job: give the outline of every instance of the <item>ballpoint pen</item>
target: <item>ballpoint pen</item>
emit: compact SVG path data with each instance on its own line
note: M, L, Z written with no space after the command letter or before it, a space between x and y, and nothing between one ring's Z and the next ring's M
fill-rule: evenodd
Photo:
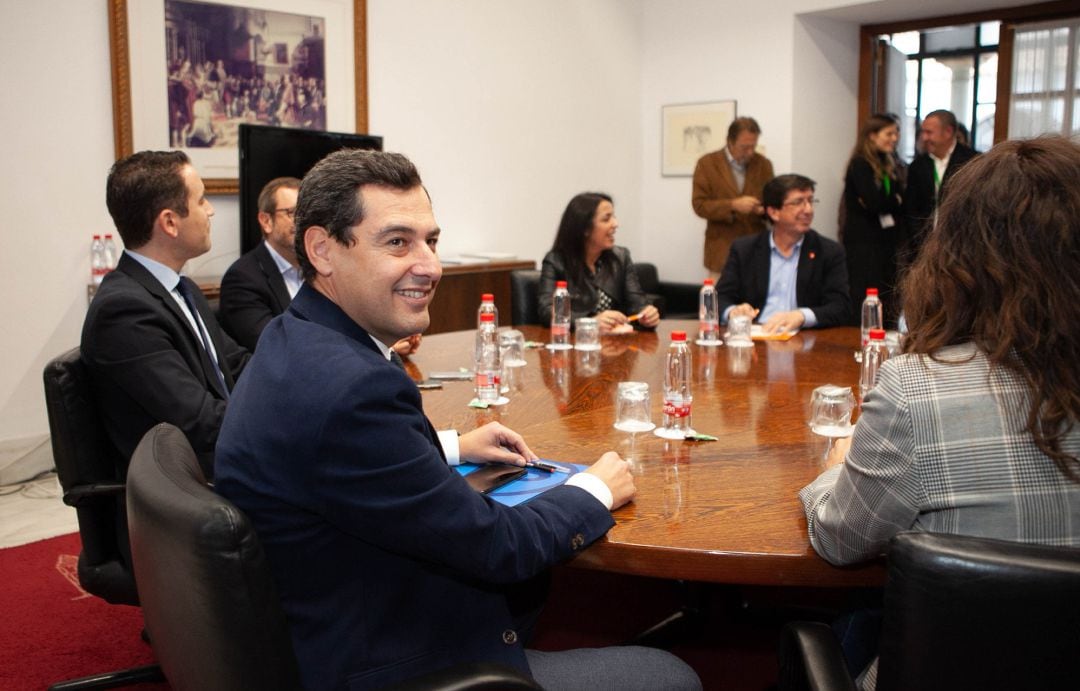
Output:
M535 468L550 473L556 472L569 473L570 471L565 468L552 464L546 463L542 461L526 461L526 467Z

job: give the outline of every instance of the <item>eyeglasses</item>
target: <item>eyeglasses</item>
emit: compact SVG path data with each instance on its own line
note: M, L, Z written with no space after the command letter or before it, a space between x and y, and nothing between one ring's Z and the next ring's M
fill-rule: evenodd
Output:
M286 215L290 219L295 219L296 207L291 207L293 208L279 209L274 211L275 214L282 213Z
M812 207L820 203L820 199L816 198L806 197L807 198L795 199L787 201L782 204L783 207L789 207L800 208L807 204Z

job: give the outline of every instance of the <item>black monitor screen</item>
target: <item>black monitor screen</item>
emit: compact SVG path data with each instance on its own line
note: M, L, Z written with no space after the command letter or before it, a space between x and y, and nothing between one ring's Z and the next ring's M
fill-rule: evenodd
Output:
M280 127L240 124L239 129L239 167L241 252L245 253L255 247L263 237L257 218L257 202L259 194L265 184L276 177L287 176L302 178L315 164L329 153L344 148L357 148L382 151L382 136L329 132Z

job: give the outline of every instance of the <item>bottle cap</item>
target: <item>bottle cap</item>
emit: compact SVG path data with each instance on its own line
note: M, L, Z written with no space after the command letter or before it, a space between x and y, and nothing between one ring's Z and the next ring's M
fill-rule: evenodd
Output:
M880 293L879 292L878 288L874 287L867 287L866 292L867 296L874 295L872 296L876 296Z
M567 282L565 281L556 281L556 288L566 288L567 286Z
M480 322L494 322L495 315L491 313L484 313L480 315Z
M684 342L688 339L685 331L673 331L671 334L671 340L674 342Z
M714 282L712 278L707 278L703 280L703 285L710 285L708 286L714 285Z
M482 294L482 302L494 302L494 295L491 293L486 293Z
M94 234L93 237L93 239L97 240L101 239L101 235L99 234Z
M869 329L869 338L872 340L885 340L885 329L875 329Z

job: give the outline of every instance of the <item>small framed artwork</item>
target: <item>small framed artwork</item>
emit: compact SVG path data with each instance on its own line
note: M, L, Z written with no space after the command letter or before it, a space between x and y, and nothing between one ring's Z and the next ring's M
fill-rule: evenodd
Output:
M241 123L360 133L367 131L366 41L366 0L109 0L110 40L113 86L115 150L118 159L140 150L182 149L188 154L211 194L238 193L238 130Z
M691 176L699 158L705 154L721 148L726 140L727 129L736 116L736 100L669 105L662 106L662 175L668 177Z

